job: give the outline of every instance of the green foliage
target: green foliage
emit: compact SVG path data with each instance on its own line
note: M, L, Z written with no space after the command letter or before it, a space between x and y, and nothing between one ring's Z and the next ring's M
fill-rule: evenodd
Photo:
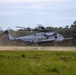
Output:
M25 56L26 55L22 54L22 57L25 58Z
M76 22L75 20L71 26L72 32L73 39L74 38L76 41Z
M54 51L56 52L51 51L53 52L49 51L1 51L0 54L0 75L76 75L76 52L62 52L64 51L60 52L60 51L58 52Z

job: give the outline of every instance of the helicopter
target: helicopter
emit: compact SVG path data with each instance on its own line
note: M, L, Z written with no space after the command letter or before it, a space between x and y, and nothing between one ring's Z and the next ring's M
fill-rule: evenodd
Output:
M36 44L36 43L39 44L39 47L42 43L46 43L46 42L53 42L53 41L64 41L64 40L69 40L74 38L64 38L64 36L62 36L61 34L55 32L55 31L49 31L49 30L47 30L44 27L41 27L42 30L35 29L36 31L40 31L41 32L35 33L30 35L27 35L27 36L20 36L20 37L17 37L15 38L9 32L8 30L5 30L0 36L2 36L4 34L8 38L8 40L10 40L10 41L17 41L19 40L28 43L28 45L31 45L31 44ZM16 27L20 28L19 26ZM32 31L33 29L29 30ZM22 27L21 27L22 28Z

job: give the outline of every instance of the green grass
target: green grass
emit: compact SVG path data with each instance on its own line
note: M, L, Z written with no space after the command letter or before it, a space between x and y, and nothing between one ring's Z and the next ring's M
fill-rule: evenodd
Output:
M76 75L76 52L66 52L60 51L62 52L58 51L0 51L0 75Z

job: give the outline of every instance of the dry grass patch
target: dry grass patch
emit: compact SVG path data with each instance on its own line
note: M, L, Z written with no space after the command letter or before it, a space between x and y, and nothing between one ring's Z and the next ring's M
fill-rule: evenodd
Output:
M33 50L43 50L56 51L76 51L76 47L48 47L36 46L19 46L21 47L15 46L0 46L0 50L3 51L4 50L5 51L9 50L14 51L20 51Z

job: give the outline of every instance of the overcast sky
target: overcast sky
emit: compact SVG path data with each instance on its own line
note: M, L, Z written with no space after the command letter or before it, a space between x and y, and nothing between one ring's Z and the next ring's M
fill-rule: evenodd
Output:
M37 27L38 24L41 24L46 27L47 26L58 27L67 25L71 25L76 19L76 0L0 0L0 25L3 29L7 29L7 27L14 28L17 26L31 27L34 28L32 27Z

